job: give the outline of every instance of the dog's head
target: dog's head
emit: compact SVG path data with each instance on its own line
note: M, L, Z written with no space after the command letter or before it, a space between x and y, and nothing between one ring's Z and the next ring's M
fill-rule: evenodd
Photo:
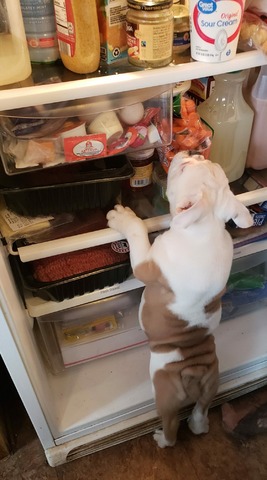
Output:
M228 180L220 165L204 159L203 155L197 155L189 156L187 152L180 152L172 160L168 173L166 193L170 204L170 212L174 222L180 226L187 227L211 213L221 221L226 222L233 218L238 227L245 228L250 227L253 223L251 216L245 206L234 196L229 187Z

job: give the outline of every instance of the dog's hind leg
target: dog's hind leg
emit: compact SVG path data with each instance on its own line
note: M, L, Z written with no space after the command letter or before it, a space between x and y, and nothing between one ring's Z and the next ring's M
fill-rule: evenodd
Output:
M218 375L217 370L218 366L217 359L216 357L214 364L208 373L208 375L203 378L202 389L201 395L198 399L190 417L188 419L188 425L190 429L194 434L198 435L204 433L208 433L209 429L209 424L208 413L209 407L212 401L216 394L218 387Z
M162 421L162 430L157 430L153 436L159 447L163 448L167 446L174 446L176 442L179 425L180 421L178 415L180 407L184 398L184 392L181 392L181 399L177 390L177 381L178 377L177 373L168 371L164 369L157 370L154 375L153 381L155 392L156 406L158 414Z

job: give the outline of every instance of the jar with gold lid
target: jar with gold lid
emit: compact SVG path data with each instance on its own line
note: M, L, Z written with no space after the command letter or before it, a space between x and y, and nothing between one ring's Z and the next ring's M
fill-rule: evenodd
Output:
M168 65L172 60L173 30L173 23L172 0L127 0L128 6L128 10L126 16L126 25L128 52L128 59L131 64L140 67L148 67L153 68L162 67Z
M182 53L186 51L190 46L190 35L189 16L189 12L188 8L184 5L180 4L178 0L174 0L172 10L173 8L174 24L173 49L173 53Z

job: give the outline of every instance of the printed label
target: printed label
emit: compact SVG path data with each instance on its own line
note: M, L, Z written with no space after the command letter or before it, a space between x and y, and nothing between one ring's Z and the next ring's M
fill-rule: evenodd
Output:
M138 60L152 61L159 60L163 60L171 56L173 36L173 25L171 22L162 24L154 25L134 24L136 23L126 22L126 26L128 50L128 56Z
M194 0L190 2L191 16L191 53L193 58L200 60L214 62L229 60L235 56L244 8L244 0Z
M5 221L9 227L13 232L19 232L19 231L28 227L42 223L46 221L52 220L54 217L50 216L44 217L33 217L35 218L25 216L21 216L17 214L8 208L7 207L2 210L1 214Z
M65 54L71 57L73 57L75 53L76 39L75 25L74 21L74 17L71 4L71 0L54 0L54 4L56 21L58 38L58 43L60 52Z
M68 137L64 139L64 151L66 162L80 161L92 158L102 157L107 155L107 143L105 134L93 134L89 135L83 136Z

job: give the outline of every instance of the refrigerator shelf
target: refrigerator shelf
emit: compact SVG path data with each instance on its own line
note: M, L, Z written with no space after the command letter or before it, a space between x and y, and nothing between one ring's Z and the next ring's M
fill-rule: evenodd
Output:
M238 53L234 59L226 62L208 64L204 62L193 61L189 56L184 63L170 65L162 68L141 70L129 68L127 60L119 66L110 69L106 72L96 72L96 76L81 76L73 74L65 69L62 71L62 82L46 85L33 86L34 79L30 77L29 81L22 82L0 90L0 102L2 110L38 105L45 103L65 101L88 97L88 92L91 98L99 96L99 92L103 95L109 95L151 87L163 85L168 85L185 80L187 80L239 70L262 65L266 63L266 56L260 51L255 50L251 51ZM59 78L61 74L59 71Z
M18 250L19 255L22 262L27 262L37 259L90 247L123 239L124 237L117 232L109 228L93 232L74 236L63 239L59 239L43 243L44 244L34 244L27 246L19 247ZM267 196L267 187L237 195L237 198L246 206L266 200ZM160 231L169 227L170 215L162 215L143 220L147 226L149 233Z

